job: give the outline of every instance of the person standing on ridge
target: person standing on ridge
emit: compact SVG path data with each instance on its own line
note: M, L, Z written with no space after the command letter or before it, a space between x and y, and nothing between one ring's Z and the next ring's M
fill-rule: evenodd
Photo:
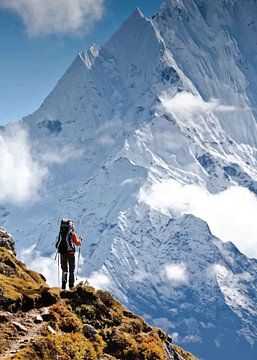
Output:
M75 278L74 274L75 270L75 245L80 247L82 238L78 238L77 234L75 232L75 228L73 222L70 220L62 219L61 221L60 230L57 243L56 244L57 252L60 257L60 260L62 272L62 289L65 291L69 272L69 289L72 289L74 286L74 282Z

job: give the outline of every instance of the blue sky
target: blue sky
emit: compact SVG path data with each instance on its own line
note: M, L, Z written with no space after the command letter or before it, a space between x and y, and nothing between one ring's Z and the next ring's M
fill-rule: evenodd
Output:
M60 21L60 28L55 29L58 19L51 25L51 14L47 8L46 19L36 17L43 14L42 9L36 9L36 2L40 8L40 0L25 0L27 8L23 9L18 0L0 0L0 47L1 51L0 60L0 125L20 118L36 110L74 59L78 52L85 50L93 43L103 44L110 36L131 13L138 6L146 16L151 17L160 7L162 0L93 0L62 0L63 4L60 16L64 16ZM89 4L98 2L99 7L86 14L80 30L74 32L68 28L74 25L75 20L69 16L65 18L65 8L67 4L67 13L71 14L70 4ZM52 6L50 0L44 0L48 7ZM99 11L100 8L101 13L91 13L95 11ZM65 28L65 21L70 22ZM34 23L30 20L35 16ZM30 13L31 3L33 8ZM41 28L37 27L40 22ZM85 12L90 10L84 8Z

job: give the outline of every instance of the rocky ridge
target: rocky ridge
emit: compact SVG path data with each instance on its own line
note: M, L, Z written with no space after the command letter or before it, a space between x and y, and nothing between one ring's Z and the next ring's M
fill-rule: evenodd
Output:
M159 328L151 327L141 318L129 311L123 306L108 292L96 290L87 283L80 283L73 291L62 291L58 288L51 288L47 285L43 276L27 269L25 265L16 258L14 252L14 242L11 240L12 250L8 249L10 242L11 236L6 237L6 231L2 230L1 236L6 240L1 242L0 251L1 266L0 271L0 330L1 334L0 345L0 359L24 359L58 359L67 360L71 359L104 360L110 359L139 360L195 360L192 355L173 344L171 338Z

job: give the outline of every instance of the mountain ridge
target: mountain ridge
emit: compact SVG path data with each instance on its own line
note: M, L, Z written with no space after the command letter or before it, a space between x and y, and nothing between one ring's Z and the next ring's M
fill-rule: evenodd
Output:
M152 20L147 20L137 10L105 45L85 55L86 63L78 56L74 62L38 111L23 120L29 132L35 160L39 156L50 175L40 193L41 199L22 210L6 204L8 215L2 217L2 223L14 232L20 254L30 254L30 263L38 255L49 259L54 241L48 234L57 234L60 219L65 216L74 219L78 232L86 232L87 238L83 251L85 261L81 269L81 275L89 279L95 273L107 276L108 286L118 298L154 323L164 323L170 333L200 356L209 359L247 356L249 360L254 359L256 344L256 315L251 307L256 298L256 262L247 258L234 247L217 239L198 216L185 214L188 208L156 206L155 184L161 189L156 198L163 196L162 184L181 184L185 191L191 184L215 195L234 186L242 186L257 194L256 122L254 118L255 94L247 84L248 73L243 72L244 64L239 61L237 42L234 38L234 28L223 27L224 22L237 24L230 0L222 17L223 0L215 3L208 1L200 2L188 1L167 1ZM176 197L177 187L170 186L164 196ZM180 320L173 322L170 316L176 311L180 313ZM203 18L211 16L209 25ZM131 40L127 42L128 26ZM25 220L26 228L19 227ZM256 4L250 1L252 11ZM213 34L218 29L217 39ZM211 251L217 255L213 259Z
M114 299L111 294L100 290L96 290L88 284L80 283L73 291L61 291L61 289L48 287L43 276L37 273L27 269L25 265L15 258L14 252L8 249L11 237L2 227L1 234L0 256L1 260L0 277L0 307L1 329L0 352L1 359L47 359L57 357L64 359L120 359L127 360L131 359L182 360L195 360L193 356L172 343L172 339L160 329L148 326L143 320L129 311Z

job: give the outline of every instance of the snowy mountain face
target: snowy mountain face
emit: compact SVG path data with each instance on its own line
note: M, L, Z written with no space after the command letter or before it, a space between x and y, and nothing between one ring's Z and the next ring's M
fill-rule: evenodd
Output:
M257 260L248 258L231 243L219 240L211 231L203 216L188 206L189 198L182 205L180 197L190 189L202 189L209 200L224 190L240 186L250 190L253 195L257 193L257 131L256 127L257 77L256 26L257 3L253 0L242 1L238 0L167 0L151 21L137 9L102 48L94 45L86 52L79 55L38 110L21 121L29 134L32 156L45 170L45 176L37 200L24 208L5 202L0 209L0 222L14 234L19 252L31 259L31 264L37 267L40 261L50 266L46 259L54 252L54 243L61 217L69 217L74 220L78 233L87 235L82 250L85 261L81 269L83 277L100 280L128 306L151 322L166 329L174 339L203 359L255 359L257 348ZM193 205L201 200L197 194Z

